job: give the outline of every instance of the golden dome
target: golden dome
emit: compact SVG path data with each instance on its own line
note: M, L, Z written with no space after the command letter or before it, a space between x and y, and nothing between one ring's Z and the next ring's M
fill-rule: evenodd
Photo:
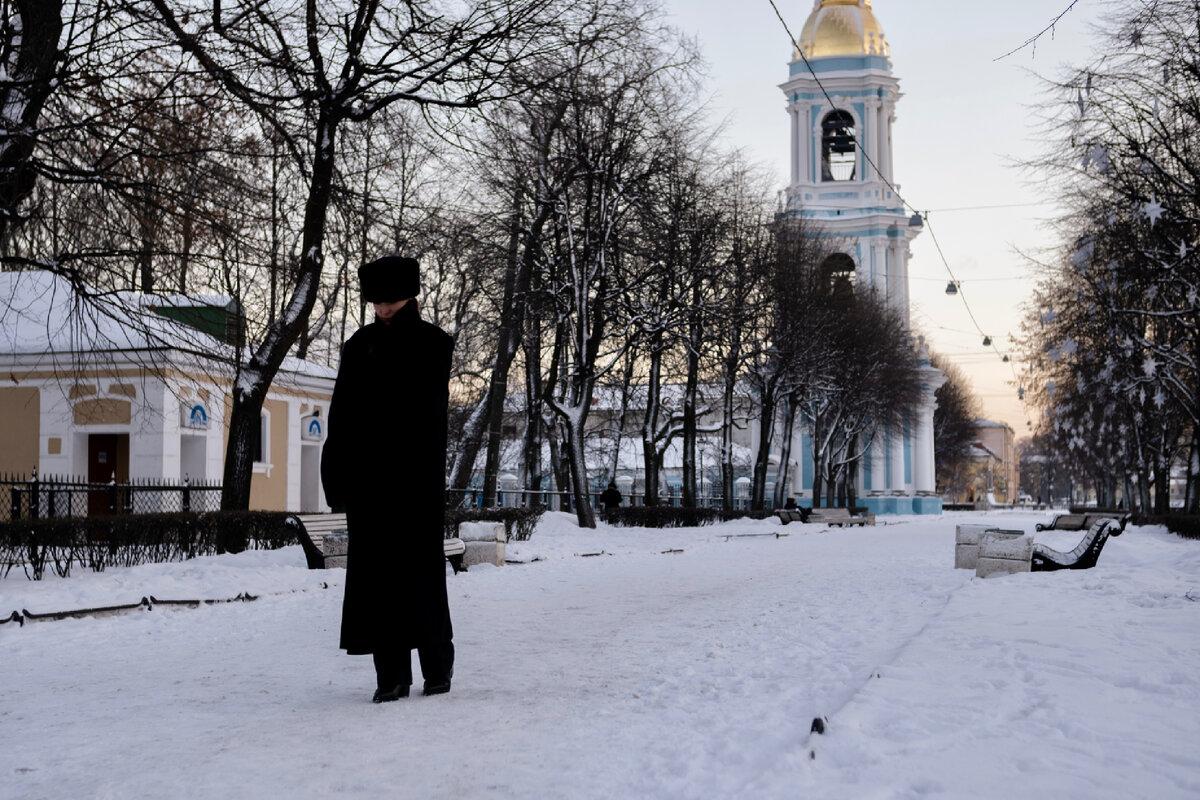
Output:
M799 44L808 59L838 56L864 56L873 55L890 57L890 49L882 27L872 12L872 0L818 0L804 27Z

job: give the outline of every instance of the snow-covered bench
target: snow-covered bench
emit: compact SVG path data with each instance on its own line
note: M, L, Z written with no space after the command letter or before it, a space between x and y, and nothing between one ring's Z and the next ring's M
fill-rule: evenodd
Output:
M834 526L841 526L854 525L862 526L875 524L875 518L873 514L855 515L847 508L832 508L798 509L777 509L774 513L785 526L791 522L813 523Z
M346 566L348 547L348 531L344 512L327 514L293 515L288 519L298 528L300 542L304 551L309 569L322 569ZM463 559L466 548L461 538L447 538L444 543L444 554L456 573L463 569Z
M818 508L811 511L808 522L833 526L858 526L875 525L875 518L873 514L855 515L848 508Z
M1065 514L1058 515L1048 524L1038 523L1035 527L1036 531L1052 530L1075 531L1083 530L1088 527L1086 514Z
M1058 515L1050 524L1039 524L1034 527L1038 532L1048 530L1077 531L1090 530L1099 520L1111 520L1110 535L1118 536L1123 533L1131 515L1126 513L1099 512L1101 513L1089 513Z
M1100 518L1095 521L1075 548L1065 553L1040 544L1034 545L1031 556L1031 571L1052 571L1064 569L1089 569L1095 566L1106 542L1110 535L1117 535L1120 523L1110 518Z

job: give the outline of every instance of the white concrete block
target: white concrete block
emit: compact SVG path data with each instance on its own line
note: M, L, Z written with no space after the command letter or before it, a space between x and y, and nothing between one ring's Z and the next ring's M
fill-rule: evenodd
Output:
M465 541L465 552L463 558L463 564L468 567L479 564L488 563L498 566L505 565L506 547L504 542L496 541Z
M1031 571L1033 547L1033 538L1019 531L1005 531L993 530L985 533L980 540L979 551L976 568L976 576L983 578L1000 575Z
M956 526L955 559L955 569L976 569L980 537L992 527L987 525L973 524L961 524Z
M459 524L458 535L464 542L506 542L506 537L504 523L487 521L483 522L464 522Z

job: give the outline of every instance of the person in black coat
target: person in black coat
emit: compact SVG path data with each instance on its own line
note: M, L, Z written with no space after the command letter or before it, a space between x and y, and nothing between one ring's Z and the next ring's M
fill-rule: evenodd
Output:
M374 304L376 318L345 342L327 421L327 436L322 455L321 474L328 506L347 515L349 546L339 646L351 655L372 654L378 679L373 702L386 702L407 696L412 682L411 649L418 651L426 694L441 694L450 690L454 655L443 555L448 393L453 339L438 327L421 319L416 298L420 287L418 262L410 258L385 257L364 265L358 272L364 300Z
M619 508L622 501L622 496L614 481L610 481L605 491L600 496L600 500L606 512Z

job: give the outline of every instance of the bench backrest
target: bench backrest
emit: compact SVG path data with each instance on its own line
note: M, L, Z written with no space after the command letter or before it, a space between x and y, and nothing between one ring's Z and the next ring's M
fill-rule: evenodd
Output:
M1078 561L1090 550L1103 547L1104 541L1110 534L1110 529L1114 521L1106 516L1098 519L1092 524L1087 533L1070 553L1072 559Z

